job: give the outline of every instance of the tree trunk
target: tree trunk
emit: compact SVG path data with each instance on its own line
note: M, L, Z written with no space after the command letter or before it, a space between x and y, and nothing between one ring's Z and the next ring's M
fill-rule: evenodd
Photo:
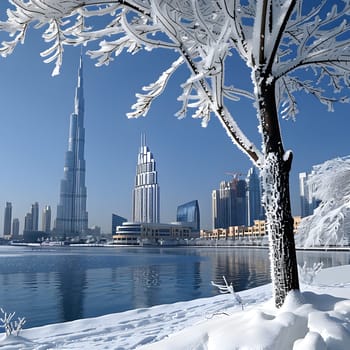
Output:
M271 272L274 294L275 304L278 309L283 305L285 298L289 291L299 289L298 273L293 228L293 218L291 212L289 182L289 173L291 168L292 156L291 152L284 152L280 130L275 98L275 83L267 84L265 79L257 89L258 107L262 130L264 153L264 164L262 169L263 189L263 205L265 209L267 230L269 237L269 241Z

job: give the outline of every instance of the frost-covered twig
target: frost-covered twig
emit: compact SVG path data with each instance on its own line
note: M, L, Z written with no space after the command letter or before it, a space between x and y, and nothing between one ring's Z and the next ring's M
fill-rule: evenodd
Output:
M313 166L312 170L307 177L307 186L309 195L321 202L312 214L303 218L298 226L298 232L295 237L297 246L302 247L323 246L327 247L332 246L349 246L348 234L350 225L350 156L345 156L328 160L323 163Z
M6 336L11 336L9 335L14 334L16 336L18 336L23 326L26 322L25 318L24 317L20 318L19 316L18 320L12 321L13 318L15 314L15 312L9 313L5 312L1 307L0 310L3 316L0 319L1 322L0 327L5 329Z
M310 285L313 283L314 279L318 273L322 270L323 266L323 262L315 263L314 263L312 267L308 267L306 262L304 262L303 266L298 265L298 271L300 280L304 283Z
M232 294L232 295L237 302L241 305L243 311L244 307L243 302L240 296L235 292L233 287L232 282L229 285L225 277L224 275L223 278L225 285L221 285L217 284L212 281L211 280L211 284L219 289L220 293L224 293L222 294L228 293Z

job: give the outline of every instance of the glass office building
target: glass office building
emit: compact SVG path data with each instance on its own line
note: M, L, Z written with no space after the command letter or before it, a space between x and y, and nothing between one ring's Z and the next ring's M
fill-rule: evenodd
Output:
M117 226L121 226L124 222L127 222L127 219L116 214L112 214L112 235L115 234Z
M221 181L219 189L212 192L212 206L213 228L227 228L231 226L236 226L247 225L247 213L246 190L246 181L235 178L231 181Z
M176 220L182 224L187 225L192 228L193 231L198 231L199 233L200 227L200 214L198 202L197 200L194 200L178 206L177 211L177 216Z
M261 193L260 178L257 172L255 166L249 169L246 179L246 184L247 216L247 222L248 226L253 226L255 220L259 220L263 219L264 215L263 214L263 210L261 202Z

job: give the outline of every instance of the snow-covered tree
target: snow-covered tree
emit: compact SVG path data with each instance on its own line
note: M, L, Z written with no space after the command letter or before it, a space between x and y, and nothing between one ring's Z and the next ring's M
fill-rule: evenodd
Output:
M0 22L0 30L9 33L10 39L1 43L0 52L4 57L11 53L17 44L24 41L28 28L32 23L36 29L43 29L43 39L50 44L48 49L41 53L46 62L56 61L53 74L58 74L62 59L64 45L91 45L88 54L97 60L97 65L107 64L116 56L125 51L134 54L143 49L149 50L161 48L177 52L178 57L167 70L163 72L155 82L143 88L143 93L137 95L137 101L128 117L138 117L147 113L154 99L164 92L169 79L181 65L186 65L189 73L188 79L182 84L182 94L179 98L183 105L177 116L184 117L190 109L194 109L193 117L202 119L202 124L206 125L213 114L218 118L232 141L260 168L264 181L263 203L265 207L270 244L271 268L276 307L281 306L288 291L299 288L289 190L289 176L292 160L292 152L284 149L280 131L279 117L294 118L297 112L296 92L303 91L312 95L331 109L335 101L348 102L341 92L349 87L350 48L348 15L350 10L349 0L153 0L7 0L12 4L7 13L7 20ZM261 149L252 143L236 123L229 101L238 101L243 97L252 99L257 111L259 129L262 139ZM230 56L235 56L243 60L251 70L252 90L245 91L239 87L240 73L235 67L226 67L233 62ZM99 48L93 46L97 40ZM230 70L230 76L224 76Z
M350 239L350 157L344 157L342 158L336 158L314 166L308 180L308 186L313 189L313 195L322 202L314 211L313 215L303 218L298 228L298 233L296 237L297 245L302 247L319 246L340 246L349 245Z

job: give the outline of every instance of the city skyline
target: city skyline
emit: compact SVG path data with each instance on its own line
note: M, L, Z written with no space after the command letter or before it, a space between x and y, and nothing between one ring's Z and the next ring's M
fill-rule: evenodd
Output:
M246 177L238 180L239 183L244 182L247 184L245 190L246 194L245 200L247 201L246 206L246 215L243 216L247 222L242 225L249 226L253 225L248 221L260 220L258 219L264 220L263 213L263 207L255 208L256 204L252 204L248 198L250 191L257 192L256 188L249 188L249 183L256 175L254 168L250 168ZM312 196L312 209L309 201L309 190L306 182L309 175L304 172L299 173L299 191L300 213L294 214L295 215L303 217L312 214L312 210L318 205L317 199ZM23 223L24 226L20 233L22 235L23 230L38 231L39 211L39 203L37 201L31 205L31 210L24 216ZM9 226L9 221L11 224L11 233L15 239L18 235L20 225L20 221L17 217L11 220L12 212L12 202L6 202L4 217L4 231L10 232L7 227ZM41 218L42 222L41 231L51 233L51 209L50 205L45 205L42 211ZM219 192L234 181L236 176L243 176L243 174L233 174L234 176L233 180L229 181L222 181L220 184L220 190L212 190L212 208L213 210L213 205L214 193ZM118 218L118 225L121 225L124 221L134 222L143 222L136 220L128 220L119 216L112 212L112 228L116 226L114 223L115 219L114 217ZM180 207L196 202L197 208L199 208L197 199L188 203L182 204L177 207L176 221L178 221L179 211ZM144 146L148 152L145 153L150 153L152 160L153 156L146 145L140 147L139 158ZM93 230L97 225L93 225L88 227ZM305 210L305 205L309 205L311 207ZM112 233L107 230L101 233ZM214 218L212 215L212 226L213 226ZM203 229L214 229L215 227L211 227ZM256 202L256 198L254 198L252 202ZM254 212L255 218L251 217ZM140 164L136 165L138 169ZM139 174L137 172L136 179ZM11 217L6 219L7 216Z
M235 171L245 173L252 165L248 158L232 144L219 122L213 117L207 128L202 128L199 121L189 116L183 120L178 120L173 116L182 107L177 98L180 94L179 86L187 76L186 67L180 68L177 76L170 80L164 94L153 102L148 117L129 121L125 115L136 101L135 94L140 92L142 87L154 81L171 63L175 57L173 53L157 50L132 56L124 54L117 58L107 67L95 68L94 61L84 55L86 158L88 171L86 181L89 192L87 207L89 214L89 226L100 225L103 232L110 232L111 214L115 213L130 220L132 209L132 193L140 134L145 131L149 145L156 157L161 188L161 222L175 221L177 205L196 199L200 205L202 228L211 228L211 193L221 181L230 179L226 172ZM8 58L0 58L0 73L5 83L0 86L1 116L0 144L4 166L0 176L1 195L0 202L3 208L6 202L12 202L12 217L19 218L22 231L26 214L32 203L38 202L42 209L46 204L55 209L58 202L58 184L62 176L63 155L66 150L66 136L68 132L67 117L70 113L76 82L76 69L80 55L80 48L66 47L64 53L61 74L56 77L50 77L54 65L43 63L39 53L47 47L39 32L29 29L27 40ZM293 215L300 214L299 182L298 173L310 171L312 166L338 156L350 154L348 135L350 124L348 104L336 105L334 114L327 112L327 108L308 95L298 94L299 114L296 121L281 121L282 132L286 149L292 149L294 153L291 176L291 190ZM249 100L229 105L242 127L256 144L261 143L257 128L256 112ZM242 77L242 88L251 86L249 70L238 61L236 67ZM0 13L4 13L4 4L0 4ZM2 212L0 223L2 228L4 217Z

